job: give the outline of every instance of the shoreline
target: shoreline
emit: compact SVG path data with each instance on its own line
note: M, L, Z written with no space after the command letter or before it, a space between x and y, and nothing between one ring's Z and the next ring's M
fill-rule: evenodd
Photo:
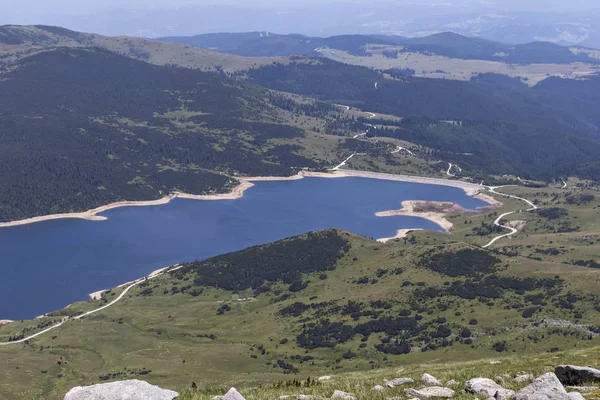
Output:
M9 320L0 320L0 327L2 327L14 322L15 321Z
M377 212L374 215L378 217L403 216L407 216L423 218L433 222L440 226L446 234L450 234L454 224L445 217L449 214L456 213L481 212L491 210L504 205L490 196L482 194L478 194L473 196L489 203L490 206L480 207L475 211L467 210L460 206L454 203L417 200L409 200L401 202L402 208L398 210L392 210ZM385 243L394 239L403 238L413 231L421 231L424 229L400 229L394 237L376 239L381 242Z
M417 231L423 231L424 229L419 228L415 228L413 229L402 229L398 230L395 236L387 238L383 238L377 239L378 242L383 243L387 243L390 241L397 239L401 239L406 237L411 233Z
M432 221L438 225L447 233L449 233L453 227L453 223L446 219L446 214L452 212L465 212L466 210L461 207L456 205L453 203L431 202L415 200L402 201L402 208L397 210L382 211L374 214L378 217L403 216L420 217ZM421 211L418 210L429 206L432 209ZM443 208L444 205L448 205L448 207Z
M98 291L89 294L90 300L101 300L104 293L108 291L126 286L137 281L130 281L119 285L113 288L109 289L98 290ZM172 268L180 267L180 264L176 264L169 267L164 267L156 270L147 275L143 278L139 278L144 280L144 278L151 279L157 276L162 274L166 271Z
M113 209L123 207L136 207L164 205L176 198L211 201L222 200L234 200L242 197L245 191L253 187L255 182L266 181L288 181L302 179L306 177L327 178L334 178L357 177L413 183L438 185L455 187L464 190L467 195L475 196L488 203L492 206L496 206L497 201L488 196L478 193L484 187L473 183L436 178L363 171L349 170L337 170L332 172L316 172L302 171L296 175L288 177L267 176L245 177L235 178L241 182L228 193L207 195L195 195L176 191L160 199L144 201L122 201L108 204L91 210L80 212L56 214L34 217L15 221L0 223L0 228L7 228L32 224L46 221L62 219L82 219L90 221L104 221L108 218L97 214Z

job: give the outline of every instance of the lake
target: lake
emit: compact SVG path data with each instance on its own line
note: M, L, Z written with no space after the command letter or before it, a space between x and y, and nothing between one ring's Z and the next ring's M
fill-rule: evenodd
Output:
M421 218L404 216L376 217L374 212L399 209L404 200L423 200L453 202L472 210L489 204L469 196L463 190L453 187L352 177L348 178L307 178L300 180L258 182L238 200L205 201L176 199L166 205L116 208L103 213L107 221L90 221L75 219L64 219L0 229L0 319L28 319L88 298L88 294L103 289L111 288L146 275L154 270L181 262L201 259L316 230L331 228L341 228L367 237L378 238L394 236L399 229L418 228L430 230L442 230L437 224Z

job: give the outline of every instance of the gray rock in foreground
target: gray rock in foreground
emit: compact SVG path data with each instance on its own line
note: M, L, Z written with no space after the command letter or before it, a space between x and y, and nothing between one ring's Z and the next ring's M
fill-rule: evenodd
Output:
M83 387L76 387L67 393L64 400L172 400L178 397L178 393L170 390L166 390L143 381L135 380L129 380L127 381L116 382Z
M588 367L575 366L571 365L560 365L555 368L555 373L561 383L569 385L579 385L585 382L591 382L600 381L600 370Z
M225 395L221 397L221 400L245 400L245 399L236 389L232 387Z
M569 398L572 400L586 400L581 393L577 392L570 392L572 393L568 393Z
M414 380L411 378L396 378L390 381L385 380L385 385L391 388L402 385L410 383L414 383Z
M422 384L426 385L443 386L442 384L438 379L427 373L424 373L421 379Z
M350 400L355 400L355 397L347 393L342 391L336 390L333 394L331 398L333 400L333 399Z
M453 390L445 387L429 387L418 390L414 389L405 389L404 391L406 396L411 397L416 397L420 399L441 398L450 398L454 397L455 393Z
M520 391L511 398L515 400L571 400L571 398L557 377L554 373L547 373L534 380L531 384Z
M489 398L493 397L499 400L503 400L508 399L516 392L504 388L491 379L485 378L475 378L466 382L465 388L468 392L484 396L485 398Z

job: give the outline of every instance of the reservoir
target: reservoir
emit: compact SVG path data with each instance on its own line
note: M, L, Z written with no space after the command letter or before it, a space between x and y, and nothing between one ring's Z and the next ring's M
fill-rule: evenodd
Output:
M98 290L111 288L146 275L157 269L181 262L207 258L315 230L339 228L372 238L393 237L399 229L413 229L442 230L436 223L421 218L404 216L376 217L375 212L400 209L402 200L420 200L453 202L471 210L487 206L485 202L469 196L461 189L454 187L353 177L332 179L322 178L307 178L299 180L258 182L239 199L211 201L175 199L166 205L116 208L102 213L108 219L104 221L89 221L77 219L62 219L0 229L0 319L28 319L88 298L88 294Z

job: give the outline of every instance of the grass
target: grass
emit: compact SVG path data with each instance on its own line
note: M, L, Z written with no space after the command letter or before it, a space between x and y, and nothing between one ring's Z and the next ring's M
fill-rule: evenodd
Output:
M296 387L292 382L283 382L276 385L268 385L238 388L247 400L263 400L277 398L286 395L310 395L329 398L336 389L350 393L360 399L369 399L382 400L397 396L404 398L404 388L422 388L419 382L423 373L430 373L444 383L454 379L458 384L453 388L456 392L455 400L473 400L479 398L476 394L465 393L464 386L467 380L478 377L486 377L494 380L505 388L517 391L529 384L516 382L514 377L524 373L531 373L536 377L548 372L553 372L556 365L564 363L579 363L597 360L600 355L600 348L550 354L549 353L526 357L516 356L454 363L445 361L442 356L436 363L426 363L409 367L399 364L394 367L370 371L334 374L330 380L307 386ZM224 386L220 388L210 387L201 387L196 390L182 389L180 399L185 400L207 400L216 395L223 395L228 388ZM385 380L390 380L399 377L413 378L416 383L388 389L378 393L372 389L376 385L383 385Z
M550 328L536 327L521 316L521 310L504 309L501 302L497 305L488 305L477 300L456 302L449 310L437 312L426 319L445 317L455 326L466 326L469 319L477 319L479 323L472 328L476 339L472 346L457 343L434 351L417 352L399 356L385 355L372 347L379 342L377 335L371 335L363 349L358 337L333 349L317 349L307 352L296 345L294 337L303 324L297 319L280 317L277 312L283 307L297 301L309 302L335 301L343 304L350 299L363 302L385 299L394 301L394 311L405 307L411 293L402 287L402 281L419 282L442 286L449 278L417 266L416 261L423 247L443 243L446 249L463 247L457 237L430 233L416 234L420 247L401 240L385 245L351 235L352 248L325 280L310 275L310 287L282 302L275 302L273 294L260 295L247 301L241 301L248 293L236 294L208 287L201 296L161 294L184 282L165 275L153 281L155 296L141 296L142 287L133 289L121 303L96 315L68 323L51 334L22 345L0 348L0 397L10 399L59 399L73 386L100 383L105 376L110 380L143 379L162 386L177 389L190 387L193 381L202 388L244 387L249 399L271 398L272 394L290 394L268 386L281 381L334 374L335 381L307 389L307 394L323 394L340 388L364 398L374 398L370 388L384 379L407 375L415 378L425 370L443 379L465 379L476 371L490 371L491 377L514 371L542 372L558 355L546 353L553 347L569 351L565 356L576 361L576 355L587 354L593 359L598 350L576 350L581 347L599 346L599 339L583 340L568 328L552 334ZM504 259L507 273L525 276L553 277L557 272L569 284L568 288L585 293L596 293L598 275L596 270L537 261L522 257ZM405 271L397 276L387 275L374 284L361 285L354 283L362 276L374 277L379 268L392 269L400 265ZM301 369L299 375L286 375L282 369L273 367L281 358ZM583 323L599 323L592 307L582 302ZM31 321L0 327L0 337L18 332ZM184 399L205 399L217 392L207 389L184 394ZM498 353L491 346L500 339L509 342L508 352ZM491 366L488 361L472 364L468 360L495 358L504 361L500 366ZM98 302L73 304L72 309L81 311L96 307ZM290 357L307 354L315 358L311 362L300 363ZM216 310L226 302L233 309L224 315L217 315ZM349 350L356 352L358 356L351 360L344 360L341 355ZM549 307L548 315L562 315L560 310ZM329 315L334 320L349 320L342 315ZM272 290L284 290L286 285L276 285ZM26 387L30 391L25 397L19 393ZM383 399L396 392L389 390ZM526 362L522 355L532 355ZM289 339L287 344L279 343L285 338ZM215 335L212 340L204 335Z

